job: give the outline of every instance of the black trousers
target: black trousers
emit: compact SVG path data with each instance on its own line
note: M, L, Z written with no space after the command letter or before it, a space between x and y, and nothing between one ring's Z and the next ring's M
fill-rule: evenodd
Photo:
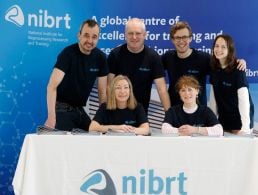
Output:
M88 131L89 126L91 121L90 117L89 117L83 108L84 107L74 107L66 103L60 102L56 102L56 127L54 128L61 130L70 131L75 128L79 128Z

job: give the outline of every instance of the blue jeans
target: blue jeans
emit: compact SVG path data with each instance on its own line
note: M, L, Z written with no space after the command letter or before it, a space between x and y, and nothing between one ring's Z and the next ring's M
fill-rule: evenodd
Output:
M79 128L88 131L89 126L91 121L90 117L87 115L83 108L84 107L74 107L66 103L58 102L56 102L56 129L70 131L74 128Z

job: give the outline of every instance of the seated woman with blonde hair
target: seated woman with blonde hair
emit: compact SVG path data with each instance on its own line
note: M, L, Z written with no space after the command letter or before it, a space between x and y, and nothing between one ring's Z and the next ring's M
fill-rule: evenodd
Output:
M120 132L132 132L138 135L148 135L150 131L149 130L149 125L148 120L143 107L140 103L137 103L133 93L132 85L128 77L121 75L117 75L112 81L109 87L107 103L103 103L98 110L89 127L89 131L97 131L105 133L109 130Z
M176 88L183 103L172 107L165 113L165 117L164 121L162 125L162 133L173 133L185 136L189 136L193 134L197 134L213 136L223 136L223 129L215 115L210 108L206 106L198 104L198 95L200 91L200 86L198 81L192 76L183 76L177 81Z

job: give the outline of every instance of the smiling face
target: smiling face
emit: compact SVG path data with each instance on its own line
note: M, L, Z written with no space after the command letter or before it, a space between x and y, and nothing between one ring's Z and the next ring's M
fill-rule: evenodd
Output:
M190 50L190 44L192 40L192 38L188 29L187 28L183 28L176 31L172 38L172 41L175 46L177 52L179 56L188 56L188 54Z
M115 87L115 96L117 104L118 105L127 105L127 102L129 98L130 94L130 87L128 82L124 79L123 80L119 80L114 87Z
M144 23L139 19L134 18L134 19L129 20L126 26L125 33L126 40L127 42L127 46L128 50L134 53L138 53L142 51L144 47L144 42L146 34L145 27Z
M187 75L185 75L180 77L175 86L183 103L185 107L189 107L190 108L196 106L196 105L198 102L198 96L200 89L200 85L197 79L193 76Z
M215 57L219 60L221 65L227 65L225 64L228 54L228 47L226 41L221 37L216 40L216 41L213 49Z
M89 55L91 52L96 46L98 42L99 38L99 28L96 24L94 27L91 27L87 24L85 24L82 28L78 35L79 43L79 47L81 52L87 55Z
M179 91L179 93L180 97L184 104L185 105L191 106L196 105L196 101L198 96L199 90L189 86L183 86Z

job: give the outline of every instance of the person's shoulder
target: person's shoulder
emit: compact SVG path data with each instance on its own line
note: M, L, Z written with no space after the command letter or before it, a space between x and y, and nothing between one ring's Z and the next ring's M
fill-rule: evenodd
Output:
M62 52L68 53L69 52L74 51L78 51L79 49L78 43L74 43L74 44L69 45L64 48L63 48Z
M96 47L92 50L92 52L93 54L102 56L106 56L106 54L100 49Z
M235 75L237 77L246 77L246 72L242 70L239 70L236 65L231 71L230 73Z
M125 50L126 48L126 44L121 44L123 45L119 45L112 49L111 52L111 53L115 53L115 54L120 52L121 50Z
M177 53L175 49L171 49L167 51L162 55L177 55Z
M193 52L193 54L199 57L204 58L210 59L210 54L209 53L198 50L192 48Z
M198 108L201 113L206 113L204 112L208 113L206 112L212 112L212 111L208 106L204 105L200 105L202 104L198 105Z
M151 55L155 55L155 56L159 54L152 48L146 45L144 45L144 51L149 54Z
M178 105L171 106L168 111L172 112L176 112L182 109L182 104L178 104Z
M62 58L61 59L63 58L68 59L73 58L78 55L80 54L80 52L79 48L78 43L74 43L74 44L69 45L62 49L60 53L58 54L58 58Z
M169 58L173 57L177 57L177 53L176 50L172 49L167 51L162 55L162 58L166 58L169 57Z
M157 53L154 49L146 45L144 45L144 49L145 51L150 52Z
M146 57L147 55L151 62L152 61L153 63L157 63L157 61L160 61L161 63L161 57L154 49L149 47L145 45L144 46L144 50L141 52L144 52L144 54Z
M237 64L235 64L231 67L228 67L224 69L219 69L222 70L223 73L227 75L240 75L245 74L245 71L240 70L237 68Z
M106 110L107 106L107 104L106 103L102 103L99 107L100 110Z
M239 74L242 73L240 74L244 73L245 75L245 71L240 70L237 68L237 64L235 64L231 71Z
M143 105L141 103L137 102L137 104L135 108L135 110L144 109Z

